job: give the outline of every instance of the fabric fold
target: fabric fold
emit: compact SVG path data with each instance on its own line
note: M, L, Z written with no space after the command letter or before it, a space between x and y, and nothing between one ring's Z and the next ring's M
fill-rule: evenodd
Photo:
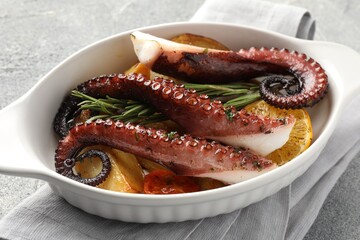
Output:
M315 30L315 19L311 17L310 12L303 8L281 4L276 4L264 1L252 0L229 0L220 2L216 0L207 0L199 9L190 20L194 22L200 21L210 21L232 23L252 26L281 33L299 38L312 40L314 38Z

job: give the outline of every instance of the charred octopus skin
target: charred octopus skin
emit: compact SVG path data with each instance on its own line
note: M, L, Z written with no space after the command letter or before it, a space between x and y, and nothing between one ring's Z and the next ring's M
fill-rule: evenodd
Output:
M238 81L271 74L291 74L294 78L294 80L289 81L283 76L265 78L261 85L260 92L262 98L271 105L281 108L297 108L310 107L322 99L328 88L328 78L323 68L315 61L302 53L285 49L269 48L258 48L242 49L237 52L233 51L224 51L204 48L177 43L140 32L135 32L131 34L135 52L140 62L155 71L173 77L186 79L186 81L200 83L220 83ZM294 85L291 90L288 85Z
M69 159L73 159L74 153L80 151L84 146L101 144L128 152L130 152L138 156L145 157L151 160L160 162L174 171L179 175L194 176L207 176L231 183L242 181L276 168L276 164L247 150L234 148L229 146L225 146L217 142L212 141L208 141L202 138L195 138L189 135L169 134L162 130L157 130L119 121L97 119L95 122L88 122L75 126L64 139L60 140L55 157L55 165L58 173L65 175L77 180L71 171L66 171ZM229 172L225 178L220 175L224 172ZM89 182L83 181L86 185Z
M282 146L287 140L295 121L292 116L282 119L272 119L247 113L245 110L237 111L233 108L225 108L220 101L211 101L207 95L198 95L195 90L189 89L185 89L183 85L179 84L175 84L172 80L157 78L153 80L147 79L144 76L135 74L130 75L118 74L120 75L113 74L94 78L79 85L76 89L92 97L102 97L109 96L114 98L138 100L147 103L155 108L180 125L186 133L192 134L194 136L215 140L237 147L244 147L249 148L256 152L261 145L259 154L266 155L272 151ZM68 127L66 123L72 116L74 111L76 111L78 99L72 96L68 96L62 104L55 118L54 125L55 131L63 138L68 132ZM231 120L226 113L232 113ZM269 142L272 146L267 146Z

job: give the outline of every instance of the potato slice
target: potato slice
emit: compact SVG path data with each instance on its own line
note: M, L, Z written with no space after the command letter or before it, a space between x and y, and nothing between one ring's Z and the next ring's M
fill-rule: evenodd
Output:
M184 44L192 45L205 48L209 48L213 49L224 50L228 51L229 49L225 46L219 42L211 38L193 34L189 33L183 33L185 34L181 34L171 39L171 41Z
M112 168L108 177L105 181L97 186L97 187L109 190L123 192L130 192L134 193L139 192L143 192L143 180L144 176L143 171L135 156L133 154L122 152L122 151L105 146L98 145L85 148L82 152L87 151L91 149L97 149L105 152L109 156ZM82 177L87 178L92 177L96 175L101 171L102 165L100 158L89 158L77 163L75 166L75 169Z
M112 151L114 155L114 159L116 163L126 180L129 185L134 189L139 192L143 192L143 184L144 176L143 171L135 156L135 155L121 151L116 149L112 149Z
M112 165L112 169L107 179L102 183L97 186L97 187L113 191L122 192L132 193L136 193L140 192L132 187L124 176L118 165L115 162L113 157L111 157L110 160Z

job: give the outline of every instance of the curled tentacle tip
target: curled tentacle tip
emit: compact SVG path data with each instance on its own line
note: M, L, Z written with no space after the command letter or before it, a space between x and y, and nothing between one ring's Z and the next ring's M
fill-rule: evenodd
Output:
M260 84L259 90L261 98L269 104L276 107L284 109L297 109L307 107L311 107L322 99L327 92L328 84L324 84L324 87L319 87L312 89L306 89L302 80L295 78L289 78L282 76L270 76L265 78Z
M76 181L92 186L96 186L100 184L105 181L109 174L111 169L111 163L109 158L106 153L103 152L99 150L92 149L76 157L72 158L68 158L61 163L61 162L57 164L56 171L61 174ZM99 157L102 163L102 168L99 174L91 178L84 178L74 172L74 168L76 163L82 161L87 158L89 158L90 157Z

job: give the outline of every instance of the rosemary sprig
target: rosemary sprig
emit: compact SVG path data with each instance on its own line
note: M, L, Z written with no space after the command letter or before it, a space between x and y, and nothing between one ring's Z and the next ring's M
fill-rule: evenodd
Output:
M247 93L250 91L257 91L258 89L258 84L252 83L227 84L222 85L200 84L195 84L187 83L183 85L187 88L191 88L197 90L198 93L204 93L211 97L225 96L243 94Z
M225 84L221 85L201 84L195 84L187 83L183 85L187 88L191 88L196 90L200 94L204 94L208 95L212 99L220 99L223 103L224 107L228 107L233 106L238 110L242 108L248 104L260 99L259 89L259 85L255 83L247 83Z
M140 123L145 124L167 120L166 116L161 113L155 111L151 106L139 101L113 98L108 96L105 98L98 99L87 95L76 90L72 91L72 95L78 97L83 100L78 104L81 109L89 109L99 114L92 117L88 120L95 120L101 118L110 118L116 120L121 120L125 122ZM200 94L206 94L212 99L220 99L225 107L233 106L238 110L250 103L260 99L260 96L258 90L258 84L252 83L243 83L219 85L203 84L198 84L184 83L185 88L195 89Z
M116 120L120 120L125 122L140 123L149 123L162 121L166 119L166 118L163 114L155 112L155 110L150 106L144 103L138 101L132 100L120 99L112 98L108 96L105 98L101 98L97 99L80 92L76 90L72 90L72 95L78 97L83 100L83 101L78 104L81 109L89 109L96 112L101 113L92 117L88 120L105 119L110 118Z
M228 107L232 106L236 108L238 110L255 101L260 99L260 95L259 92L255 92L250 94L245 94L243 95L230 100L224 103L224 107Z

